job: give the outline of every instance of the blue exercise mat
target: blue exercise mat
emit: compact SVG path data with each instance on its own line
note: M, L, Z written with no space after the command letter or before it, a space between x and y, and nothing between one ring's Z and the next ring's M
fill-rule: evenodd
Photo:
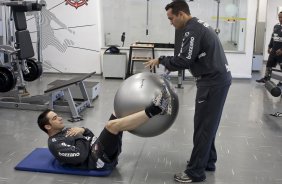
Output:
M71 168L64 167L59 164L59 163L50 152L48 148L36 148L15 167L16 170L28 171L39 172L49 173L66 174L76 175L93 176L107 176L111 174L112 170L86 170Z

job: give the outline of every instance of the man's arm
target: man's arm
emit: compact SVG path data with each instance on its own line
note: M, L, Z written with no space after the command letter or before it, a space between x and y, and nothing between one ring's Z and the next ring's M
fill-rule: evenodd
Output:
M75 127L68 129L68 130L66 134L66 137L71 136L75 136L79 134L86 136L93 137L94 135L89 129L82 127Z
M174 70L185 69L189 69L191 63L195 62L195 61L199 54L200 48L201 37L199 33L197 34L196 34L193 32L185 32L183 38L181 47L180 52L178 55L179 56L169 57L160 57L159 60L160 64L164 65L168 70Z
M79 134L78 135L69 137L65 137L64 139L56 140L56 138L54 143L50 146L49 147L50 150L59 161L63 163L75 165L83 163L88 157L90 147L89 143L86 138L83 135Z
M145 63L145 67L152 67L156 65L160 64L164 65L167 69L171 71L175 71L183 69L189 69L191 63L195 61L198 56L200 48L201 37L200 34L196 34L192 32L185 32L184 35L180 52L177 56L161 56L161 57L157 59L151 60Z

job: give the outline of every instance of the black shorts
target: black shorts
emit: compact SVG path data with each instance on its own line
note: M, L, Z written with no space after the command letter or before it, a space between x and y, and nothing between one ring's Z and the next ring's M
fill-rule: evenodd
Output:
M276 67L277 64L281 64L282 62L282 56L277 56L270 54L268 58L267 64L266 67L273 68L271 67Z
M97 142L98 140L101 145L102 143L103 151L111 160L117 158L121 151L122 141L122 136L123 132L119 132L119 133L115 135L110 132L105 128L104 128L98 138L97 140ZM113 115L112 114L109 120L112 120L117 118Z

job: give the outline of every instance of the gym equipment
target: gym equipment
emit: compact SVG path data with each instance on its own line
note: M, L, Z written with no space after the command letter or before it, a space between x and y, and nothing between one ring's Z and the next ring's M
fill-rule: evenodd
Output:
M27 60L26 58L26 62L29 72L25 74L24 72L23 75L24 80L29 82L33 81L37 79L42 75L43 69L42 64L40 62L36 62L36 59L32 58L28 58Z
M26 93L25 85L26 85L24 81L33 81L37 79L41 76L42 72L42 67L41 62L36 61L36 59L32 58L34 56L34 52L32 43L29 31L27 30L27 26L25 13L33 11L40 11L43 5L37 2L28 1L5 1L0 3L3 13L3 19L5 24L3 24L4 30L3 29L4 35L3 43L7 45L0 45L0 51L4 53L4 62L0 62L0 66L3 65L7 66L8 65L12 67L16 76L18 84L17 86L18 90L23 89ZM41 54L39 52L38 56ZM16 29L16 31L13 30Z
M146 62L150 60L155 58L155 56L154 43L137 42L130 45L129 54L128 66L127 67L126 78L130 77L133 73L134 65L135 62ZM143 50L150 50L151 52L151 57L135 56L133 56L134 52L134 50L138 51ZM150 71L156 73L156 67L153 67L153 69L150 69Z
M19 163L16 165L15 170L25 171L40 172L45 173L66 174L74 175L93 176L107 176L111 174L113 170L85 170L73 168L64 167L59 164L59 163L50 152L48 148L37 148L34 150Z
M119 118L126 116L139 111L143 110L152 103L152 99L161 92L163 85L167 86L171 96L172 100L172 111L171 115L158 115L153 117L148 120L148 122L139 127L134 130L130 131L131 133L141 137L149 137L156 136L162 133L168 129L173 123L177 116L178 112L179 105L178 101L178 97L174 90L172 86L167 80L156 74L145 72L143 73L139 73L132 76L127 79L122 83L117 92L114 99L114 109L117 116Z
M0 45L0 51L4 53L6 57L5 62L0 61L0 85L1 83L0 92L0 107L16 109L35 110L44 110L48 108L58 111L68 112L70 111L72 115L70 121L73 122L83 120L79 113L86 108L92 107L89 97L85 88L84 80L92 76L95 72L79 77L65 81L46 90L44 95L29 96L28 92L25 85L25 81L31 82L39 78L42 73L42 64L39 59L42 59L42 51L40 47L40 20L37 21L39 34L37 35L38 41L38 61L31 57L34 57L34 52L30 34L27 28L25 12L36 11L40 11L43 5L37 2L27 1L7 1L3 2L0 2L1 7L4 11L5 29L6 36L4 40L5 45ZM82 98L79 102L74 100L70 88L75 85L79 86L79 91ZM15 32L10 29L15 27L16 31ZM14 20L13 25L11 25L11 20ZM18 79L19 84L15 85ZM14 37L16 38L16 42L14 42Z
M282 81L282 70L274 69L272 69L271 72L271 77L265 84L266 89L270 92L272 96L277 97L279 97L281 94L281 88L276 85L275 83L270 80L271 78L275 79L279 81ZM282 113L278 112L270 114L271 116L278 117L282 117Z
M0 92L7 92L9 91L15 87L17 81L15 75L14 71L13 71L12 67L8 66L0 66Z
M281 89L278 87L277 87L275 83L270 80L266 81L265 85L266 89L270 92L271 95L275 97L279 97L281 94Z
M268 91L269 91L271 95L275 97L279 97L281 94L281 88L276 85L273 81L269 80L265 83L265 86L267 90ZM277 69L272 69L271 78L274 79L279 80L277 81L282 81L282 71Z
M219 34L220 33L219 24L219 14L220 4L220 0L215 0L217 3L217 16L216 29L215 30L216 34Z
M33 96L23 97L16 92L18 91L11 91L7 94L4 93L0 95L0 107L14 109L34 110L38 110L42 111L47 109L51 109L56 111L65 112L71 112L71 119L68 121L75 122L79 121L84 119L78 114L87 108L92 108L91 101L88 95L85 87L84 80L90 77L97 72L92 72L92 73L81 76L68 80L63 81L59 85L55 85L45 91L43 95L37 95ZM83 100L75 101L72 95L70 88L75 85L79 86L80 92L83 98Z
M274 69L272 69L271 78L281 81L282 81L282 70Z
M90 102L94 101L98 96L100 92L100 83L98 82L84 81L85 88L89 98ZM81 92L80 86L76 85L73 85L69 87L71 93L74 100L79 101L84 100L84 98ZM54 86L60 86L66 82L66 80L55 80L47 85L48 88L50 88Z
M271 116L278 117L282 117L282 113L278 112L270 114Z

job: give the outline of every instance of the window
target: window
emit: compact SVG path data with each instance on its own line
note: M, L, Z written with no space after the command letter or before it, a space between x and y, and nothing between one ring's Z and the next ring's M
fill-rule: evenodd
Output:
M105 46L110 45L117 45L122 46L121 36L124 31L125 33L125 39L124 46L127 47L132 43L138 41L143 42L166 43L174 43L175 31L174 27L170 23L166 15L165 6L172 1L170 0L118 0L120 1L112 0L105 0L101 1L102 6L104 38L105 42ZM188 3L192 16L195 16L211 25L214 29L219 28L220 33L218 34L223 46L226 51L244 51L245 47L246 20L247 8L247 1L239 0L226 0L222 1L214 0L194 0Z

